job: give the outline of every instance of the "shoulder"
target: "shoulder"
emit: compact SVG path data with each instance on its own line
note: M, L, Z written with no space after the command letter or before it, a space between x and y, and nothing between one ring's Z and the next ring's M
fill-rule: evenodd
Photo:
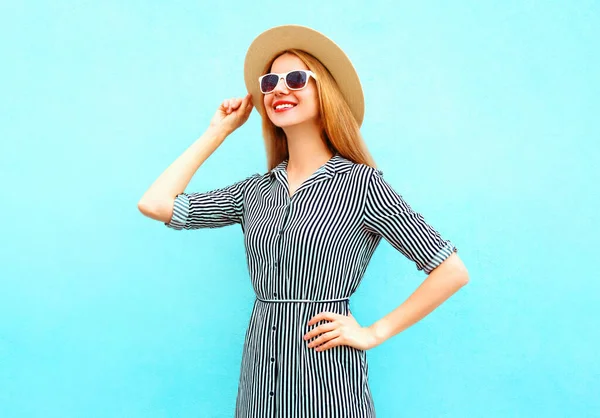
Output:
M392 187L389 183L383 176L383 171L365 164L351 162L351 168L348 177L351 183L356 187L368 195L371 194L389 193Z
M378 177L382 177L383 173L380 169L374 168L368 165L360 163L356 163L344 158L345 164L347 164L349 168L348 171L352 179L360 179L369 180L374 176Z
M233 182L228 185L215 190L215 192L243 193L250 189L254 188L261 184L264 180L268 174L252 173L254 174L249 174Z

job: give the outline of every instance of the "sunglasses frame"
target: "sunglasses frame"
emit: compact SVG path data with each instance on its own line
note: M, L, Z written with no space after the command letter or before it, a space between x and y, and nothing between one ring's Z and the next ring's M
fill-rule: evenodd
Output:
M308 84L310 80L310 77L313 77L316 81L317 79L316 75L310 70L296 69L298 70L292 70L285 73L268 73L263 75L259 77L258 82L259 80L259 88L261 93L265 95L273 93L280 81L283 77L284 82L286 86L289 90L296 91L304 89ZM303 87L297 88L292 88L288 85L287 81L287 77L290 73L300 71L306 73L307 77L306 82ZM265 76L275 75L278 76L277 84L275 85L274 89L270 91L265 93L262 89L262 80Z

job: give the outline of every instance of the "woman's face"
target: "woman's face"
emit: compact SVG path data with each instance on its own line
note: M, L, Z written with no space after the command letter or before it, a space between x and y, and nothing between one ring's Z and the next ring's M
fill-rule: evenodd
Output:
M273 92L264 95L263 99L266 112L269 118L274 125L283 128L301 124L307 122L317 122L319 118L319 105L318 94L315 80L311 77L306 87L301 90L289 90L286 85L283 79L280 79L276 87ZM271 73L287 73L288 71L301 69L308 70L308 67L294 54L287 53L276 58L271 67ZM282 104L290 104L293 106L280 108L276 107Z

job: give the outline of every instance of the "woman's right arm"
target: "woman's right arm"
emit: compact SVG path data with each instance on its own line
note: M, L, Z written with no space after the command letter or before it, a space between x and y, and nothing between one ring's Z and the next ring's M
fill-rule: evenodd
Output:
M248 95L244 98L225 100L219 107L205 133L199 138L161 174L144 194L138 203L138 208L142 214L153 219L167 223L172 219L174 202L177 195L182 194L196 171L221 144L227 136L240 126L247 120L252 109L251 95Z

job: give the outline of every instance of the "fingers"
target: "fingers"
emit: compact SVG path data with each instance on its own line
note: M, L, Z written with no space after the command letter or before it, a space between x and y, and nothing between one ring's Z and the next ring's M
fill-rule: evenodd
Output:
M243 110L245 119L246 118L248 118L251 112L253 107L252 98L251 94L247 94L244 98L242 102L241 106Z
M252 95L248 94L242 98L232 98L224 100L221 107L224 113L228 115L240 109L242 110L242 113L244 113L251 109L252 105L251 96Z
M311 348L317 351L322 351L333 346L343 344L344 339L342 333L340 329L337 329L324 333L317 338L313 342L308 343L307 348Z
M341 315L331 312L322 312L318 314L311 318L307 324L309 326L322 320L324 320L333 321L342 317Z
M232 111L232 107L233 101L236 99L227 99L225 100L224 100L221 107L226 114L230 114Z
M330 331L336 328L337 324L333 322L329 322L327 323L319 326L314 328L314 329L305 334L303 338L306 340L309 340L314 337L326 331Z
M241 104L241 108L246 111L249 109L247 108L252 106L252 104L251 95L249 94L248 94L242 99Z
M337 338L341 336L341 331L338 329L334 329L334 330L324 333L320 336L310 343L308 345L309 349L310 348L316 347L318 349L320 345L321 345L327 342L332 339Z
M341 336L340 336L333 338L327 342L315 348L315 351L324 351L328 349L332 348L336 346L343 345L343 340Z

